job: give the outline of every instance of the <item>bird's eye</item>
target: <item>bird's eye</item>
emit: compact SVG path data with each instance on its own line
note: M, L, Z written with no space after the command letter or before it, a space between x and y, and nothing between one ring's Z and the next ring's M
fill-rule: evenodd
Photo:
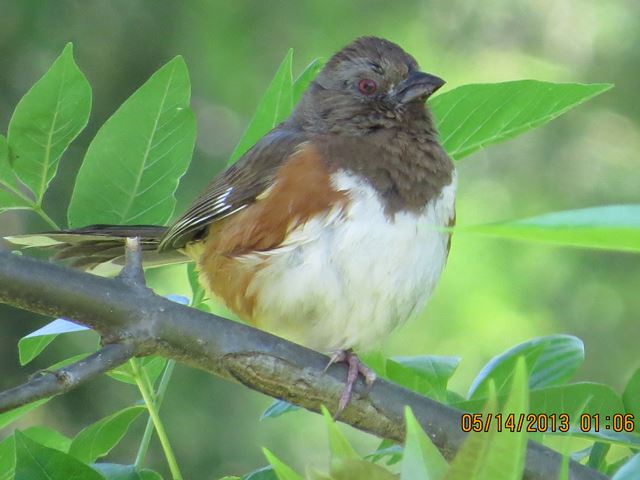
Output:
M361 79L358 84L358 88L361 93L365 95L371 95L375 93L377 89L377 85L376 82L370 79Z

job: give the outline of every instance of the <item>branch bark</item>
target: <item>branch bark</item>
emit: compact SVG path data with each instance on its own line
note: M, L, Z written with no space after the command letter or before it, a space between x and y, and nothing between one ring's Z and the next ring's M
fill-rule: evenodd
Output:
M91 355L66 367L53 371L43 371L24 384L0 393L0 413L7 411L37 400L62 394L71 390L105 372L111 370L135 356L135 345L130 344L114 344L108 345Z
M322 404L335 412L346 377L345 365L334 365L324 373L328 357L254 328L174 303L143 288L133 288L125 282L99 277L26 257L0 252L0 302L42 314L69 319L98 331L106 344L134 345L136 355L159 354L245 385L255 390L317 412ZM451 459L467 436L460 429L461 412L383 380L377 380L367 396L362 382L357 383L353 399L341 416L340 420L366 432L398 442L404 441L403 407L409 405L423 428L446 458ZM558 477L562 458L560 454L537 443L529 441L525 469L525 479L542 480ZM575 462L570 463L570 480L602 480L606 477Z

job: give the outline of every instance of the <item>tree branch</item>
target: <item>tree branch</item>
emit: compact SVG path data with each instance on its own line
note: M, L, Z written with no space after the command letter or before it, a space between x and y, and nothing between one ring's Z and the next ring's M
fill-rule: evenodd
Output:
M134 345L125 343L108 345L85 358L66 367L53 371L43 371L27 382L14 388L0 393L0 413L7 411L37 400L62 394L71 390L103 373L108 371L127 361L135 355Z
M334 365L324 374L323 370L328 361L325 356L262 331L174 303L145 289L133 288L118 280L99 277L26 257L0 252L0 301L20 308L47 315L66 318L97 330L105 343L135 344L137 354L157 353L243 384L253 389L314 411L318 411L322 403L335 411L346 377L346 366ZM409 405L424 429L446 458L451 459L466 437L460 427L461 412L383 380L377 380L366 397L363 383L358 381L353 399L339 419L363 431L398 442L404 441L403 407ZM525 469L525 479L532 480L557 478L562 458L560 454L537 443L529 441ZM575 462L570 463L570 480L602 480L606 477Z

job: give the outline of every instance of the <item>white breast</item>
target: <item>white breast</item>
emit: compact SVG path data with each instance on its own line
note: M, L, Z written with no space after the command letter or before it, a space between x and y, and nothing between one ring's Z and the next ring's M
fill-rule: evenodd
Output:
M313 219L290 233L282 247L263 254L245 256L243 261L260 263L264 267L255 275L248 292L256 295L254 315L260 327L320 351L328 351L350 348L366 350L376 347L397 326L420 311L430 296L446 262L448 234L440 229L453 218L456 183L454 174L453 181L419 213L396 213L394 221L388 218L378 194L369 184L341 170L332 177L335 188L349 192L351 202L346 212L333 211L324 217Z

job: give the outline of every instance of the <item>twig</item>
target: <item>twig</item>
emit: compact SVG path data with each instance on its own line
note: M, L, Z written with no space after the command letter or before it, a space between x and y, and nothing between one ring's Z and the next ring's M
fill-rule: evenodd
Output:
M344 365L334 365L324 374L327 357L259 330L184 306L155 295L146 289L131 289L119 281L95 276L26 257L0 252L0 301L38 313L66 318L93 328L109 338L134 340L141 353L157 353L226 378L235 380L253 389L314 411L324 404L334 410L343 389L346 372ZM354 398L341 416L341 420L361 430L398 442L404 439L403 409L405 405L410 406L423 428L445 456L451 459L466 437L460 426L461 412L383 380L377 380L368 396L362 396L365 388L361 381L356 385ZM561 454L534 442L529 441L524 476L528 480L556 479L562 462ZM574 480L605 480L604 475L571 461L569 479Z
M125 245L125 264L122 270L116 277L128 285L135 288L146 288L144 273L142 262L142 251L139 237L127 238Z
M125 362L134 356L135 348L130 344L113 344L107 345L97 352L79 361L68 366L52 372L46 371L23 384L9 390L0 393L0 413L40 399L55 396L69 391L105 372Z

